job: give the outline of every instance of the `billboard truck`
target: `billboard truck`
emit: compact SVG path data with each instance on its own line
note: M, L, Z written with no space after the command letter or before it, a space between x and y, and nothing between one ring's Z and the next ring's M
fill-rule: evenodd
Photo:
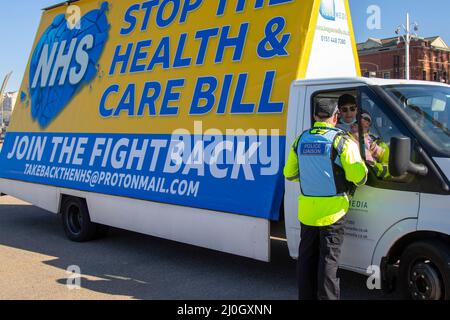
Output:
M0 191L62 216L64 231L71 240L83 242L101 236L111 226L269 262L271 236L286 238L291 257L296 258L300 237L298 217L299 184L285 183L282 172L292 141L303 131L311 127L314 104L322 99L334 104L344 93L355 97L359 109L371 114L371 137L386 148L377 166L371 161L362 134L359 143L370 170L367 185L357 190L350 203L341 267L364 274L369 270L380 270L383 289L392 290L396 282L409 297L420 299L448 299L450 295L450 130L450 87L444 84L395 80L361 78L348 2L344 0L249 0L229 1L181 0L117 1L79 0L66 2L44 10L13 115L0 156Z

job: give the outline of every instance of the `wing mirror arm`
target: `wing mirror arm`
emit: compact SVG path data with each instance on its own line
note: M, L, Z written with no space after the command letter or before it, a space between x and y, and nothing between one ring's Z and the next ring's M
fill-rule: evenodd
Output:
M408 173L416 175L425 176L428 174L428 167L422 164L417 164L411 161L411 139L407 137L392 137L390 145L390 149L389 166L392 176L397 177L402 176Z

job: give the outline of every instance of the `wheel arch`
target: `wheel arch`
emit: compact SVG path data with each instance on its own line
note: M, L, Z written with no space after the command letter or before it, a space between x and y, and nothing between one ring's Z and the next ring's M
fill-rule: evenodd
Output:
M438 239L446 243L450 244L450 235L438 231L428 230L417 230L417 219L407 219L400 221L387 230L379 240L374 250L372 258L372 265L380 265L383 258L387 260L388 263L393 264L397 262L406 247L414 242L430 239Z
M89 212L89 208L87 199L84 197L67 193L63 193L62 191L59 195L58 209L57 214L61 215L59 214L63 213L61 212L63 204L66 200L72 198L76 198L84 202Z
M449 245L450 245L450 236L441 232L433 231L419 230L405 235L396 241L390 249L386 257L389 264L393 264L397 262L404 251L409 245L415 242L433 239L439 240Z
M372 264L380 266L381 272L383 290L387 292L395 291L398 268L398 262L402 254L407 247L413 243L432 239L436 239L450 245L450 236L437 231L423 230L417 230L417 219L405 219L392 226L380 239L376 245L372 259Z

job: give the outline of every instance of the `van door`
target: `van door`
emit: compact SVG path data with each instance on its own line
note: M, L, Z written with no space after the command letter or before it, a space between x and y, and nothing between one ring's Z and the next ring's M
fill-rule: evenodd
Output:
M396 116L384 101L377 96L369 87L361 87L358 91L358 105L360 112L369 115L368 119L360 119L361 123L368 125L370 138L383 155L378 155L367 146L360 148L369 169L369 177L365 186L357 190L350 204L350 209L346 219L346 235L341 262L342 266L352 269L359 269L362 273L373 263L379 264L381 261L371 261L378 242L386 231L399 222L406 219L418 219L420 199L420 183L417 176L408 174L400 178L394 178L389 175L388 161L389 157L389 146L391 138L395 136L409 136L413 142L413 137L404 125ZM418 155L413 155L414 159Z
M341 261L342 267L363 273L372 263L372 257L377 244L384 233L399 221L406 219L417 219L418 215L420 194L419 183L414 175L408 175L401 178L393 178L386 174L380 174L378 166L373 166L372 158L369 165L368 161L369 177L366 186L359 188L351 200L349 212L345 218L346 225L345 230L345 237ZM307 107L309 111L304 113L304 126L298 133L311 127L313 111L312 109L313 101L326 98L335 104L342 94L351 94L356 98L359 111L364 110L369 113L372 120L369 132L373 140L385 148L385 152L389 152L389 144L391 137L400 135L411 136L408 130L396 117L385 103L368 87L353 85L339 86L316 86L307 88L308 103ZM361 145L361 154L369 161L369 151Z
M303 131L309 129L312 124L312 107L313 99L320 94L320 98L324 98L332 100L337 103L338 99L342 94L356 92L356 88L362 84L358 83L353 83L334 85L306 86L302 84L294 83L291 89L288 112L286 140L286 159L289 154L292 143ZM298 258L298 247L300 240L300 224L298 220L298 199L300 192L300 188L299 183L294 183L287 181L285 183L284 210L285 212L285 226L289 250L291 257Z

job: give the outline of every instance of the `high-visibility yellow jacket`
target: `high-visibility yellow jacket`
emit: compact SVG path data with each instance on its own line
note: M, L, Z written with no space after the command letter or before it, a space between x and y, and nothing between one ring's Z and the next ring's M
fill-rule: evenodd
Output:
M391 176L389 170L389 159L390 151L388 146L385 142L381 141L377 141L378 146L383 149L383 155L375 162L373 168L374 166L375 173L377 177L383 180L387 180L391 178Z
M299 199L298 218L303 224L311 226L327 226L333 224L342 218L348 212L349 206L349 195L345 194L340 196L328 197L313 197L300 194ZM358 146L354 141L343 136L338 136L334 142L333 148L337 148L341 139L345 139L342 150L340 154L340 160L345 173L346 180L353 183L357 186L361 186L366 183L368 170L363 160L362 160ZM301 174L299 171L299 165L296 147L300 135L293 144L284 169L284 175L290 181L300 182ZM333 128L333 125L323 122L316 122L313 128Z

